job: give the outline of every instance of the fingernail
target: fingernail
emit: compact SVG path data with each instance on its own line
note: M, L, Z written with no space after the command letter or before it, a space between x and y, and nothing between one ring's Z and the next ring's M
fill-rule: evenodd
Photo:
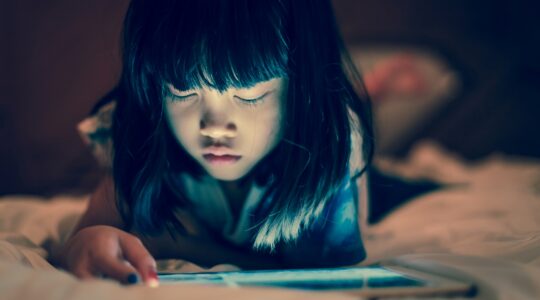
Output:
M154 288L159 287L159 281L157 279L151 278L147 281L147 285L150 287Z
M147 285L151 287L158 287L159 285L159 281L156 270L153 268L151 268L148 273L148 276Z
M127 278L128 285L129 284L136 284L139 280L139 279L136 273L130 273Z

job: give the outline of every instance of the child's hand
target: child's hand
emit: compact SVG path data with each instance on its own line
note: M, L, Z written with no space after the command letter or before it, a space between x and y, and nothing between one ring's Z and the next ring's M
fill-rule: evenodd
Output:
M65 246L62 252L63 267L77 276L82 279L104 276L112 278L124 283L134 283L138 282L140 277L147 284L153 286L157 285L156 263L154 259L147 250L139 239L133 235L114 227L108 226L101 225L87 227L82 229L72 236Z

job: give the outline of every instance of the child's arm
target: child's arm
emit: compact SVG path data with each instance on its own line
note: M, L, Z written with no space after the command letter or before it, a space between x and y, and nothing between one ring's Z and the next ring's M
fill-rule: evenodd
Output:
M97 276L107 276L125 283L135 283L138 279L137 273L144 282L150 283L156 281L155 268L155 261L137 237L120 229L124 226L116 208L114 198L114 188L112 178L107 176L91 196L87 209L70 237L63 247L54 252L51 259L55 264L73 273L80 278L91 278Z
M184 259L205 266L211 266L224 263L233 264L246 269L279 267L277 261L267 256L261 256L248 253L228 244L218 242L203 236L183 235L177 235L173 238L167 232L155 237L144 236L136 233L129 233L122 230L124 226L115 204L114 193L114 184L111 177L107 176L92 195L87 209L74 230L71 237L60 251L54 254L53 260L57 264L81 278L93 277L99 274L106 275L122 282L128 282L128 277L133 273L138 273L146 283L155 278L155 261L152 255L160 259L171 258ZM191 218L192 225L198 226L195 219Z

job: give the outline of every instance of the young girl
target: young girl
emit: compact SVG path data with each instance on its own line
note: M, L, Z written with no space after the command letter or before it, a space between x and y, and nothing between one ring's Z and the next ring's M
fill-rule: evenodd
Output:
M89 121L95 129L89 136L95 146L113 145L111 175L107 176L92 196L87 210L70 238L57 256L58 264L81 278L104 276L131 283L141 279L148 284L157 281L155 259L173 258L184 259L205 266L227 263L245 268L311 267L351 265L362 260L365 255L358 224L358 183L372 152L372 142L369 104L354 68L348 59L335 22L329 0L206 0L162 1L132 0L125 19L123 53L123 71L119 88L105 100L115 100L102 106Z

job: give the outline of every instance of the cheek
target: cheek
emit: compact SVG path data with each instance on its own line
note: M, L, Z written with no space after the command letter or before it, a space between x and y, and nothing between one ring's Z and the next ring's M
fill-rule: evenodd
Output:
M254 123L252 127L254 131L253 134L255 140L254 142L258 143L262 149L268 151L276 145L279 141L281 137L281 115L278 109L276 109L262 113L253 118L254 119Z
M197 136L193 134L198 132L198 127L197 117L195 113L189 113L183 112L179 110L170 109L167 116L169 125L171 128L178 142L187 149L195 142L197 137Z
M194 133L198 133L194 125L197 122L189 122L189 120L183 119L180 120L176 122L178 130L178 138L183 145L188 146L192 144L196 141L196 137Z
M269 122L268 130L267 134L269 139L269 143L275 143L281 138L281 134L282 130L281 131L282 125L281 114L277 111L273 117L267 121Z

